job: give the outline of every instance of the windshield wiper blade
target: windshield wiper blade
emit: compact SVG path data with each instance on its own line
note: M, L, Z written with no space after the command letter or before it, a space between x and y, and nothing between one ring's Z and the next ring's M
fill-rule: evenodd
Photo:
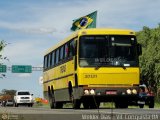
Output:
M125 71L126 67L124 66L125 65L120 62L120 67L122 67Z
M97 70L102 67L103 67L103 65L99 65L95 67L95 70Z

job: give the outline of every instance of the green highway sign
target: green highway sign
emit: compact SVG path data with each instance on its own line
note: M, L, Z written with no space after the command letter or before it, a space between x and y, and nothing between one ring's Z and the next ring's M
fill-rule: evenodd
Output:
M12 73L32 73L32 66L30 65L12 65Z
M7 66L5 65L0 65L0 73L5 73L7 69Z

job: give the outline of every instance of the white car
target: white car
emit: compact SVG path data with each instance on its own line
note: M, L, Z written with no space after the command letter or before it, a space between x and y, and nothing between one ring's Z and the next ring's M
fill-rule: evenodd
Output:
M34 102L33 98L33 94L29 94L31 93L28 91L17 91L15 96L14 97L14 103L15 107L18 107L20 105L29 105L27 106L32 107Z

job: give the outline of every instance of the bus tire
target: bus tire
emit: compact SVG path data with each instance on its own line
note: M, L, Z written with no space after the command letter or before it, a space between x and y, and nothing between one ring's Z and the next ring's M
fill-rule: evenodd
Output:
M81 103L79 99L74 99L73 93L73 89L71 81L69 81L68 86L68 88L69 98L72 103L73 110L74 109L80 109L80 105Z
M95 99L91 100L90 104L89 102L90 108L91 109L98 109L100 105L100 102L96 101L94 100Z
M128 108L128 104L125 100L124 102L119 102L118 105L119 108Z
M84 101L83 104L84 109L89 109L90 107L89 103L86 101Z
M73 89L71 81L69 81L68 86L68 91L70 98L71 102L73 100L72 96L73 98Z
M50 108L53 109L55 108L55 100L53 88L50 88L50 86L48 86L48 92L49 100Z
M49 98L51 99L49 100L50 104L50 108L53 109L59 109L63 108L63 103L61 102L57 102L55 101L55 97L53 96Z
M73 101L73 108L76 109L80 109L81 102L79 101L81 100L75 99Z
M61 102L56 102L55 101L54 106L56 109L60 109L63 108L63 103Z
M139 107L140 108L144 108L144 104L140 104Z
M119 108L119 102L115 102L115 108Z
M49 100L50 108L53 109L55 108L55 98L51 96L49 96Z

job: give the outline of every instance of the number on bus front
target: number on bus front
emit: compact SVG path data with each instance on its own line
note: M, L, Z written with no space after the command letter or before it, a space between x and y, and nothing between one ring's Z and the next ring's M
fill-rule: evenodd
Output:
M84 78L97 78L97 75L90 74L88 74L84 76L86 77Z

